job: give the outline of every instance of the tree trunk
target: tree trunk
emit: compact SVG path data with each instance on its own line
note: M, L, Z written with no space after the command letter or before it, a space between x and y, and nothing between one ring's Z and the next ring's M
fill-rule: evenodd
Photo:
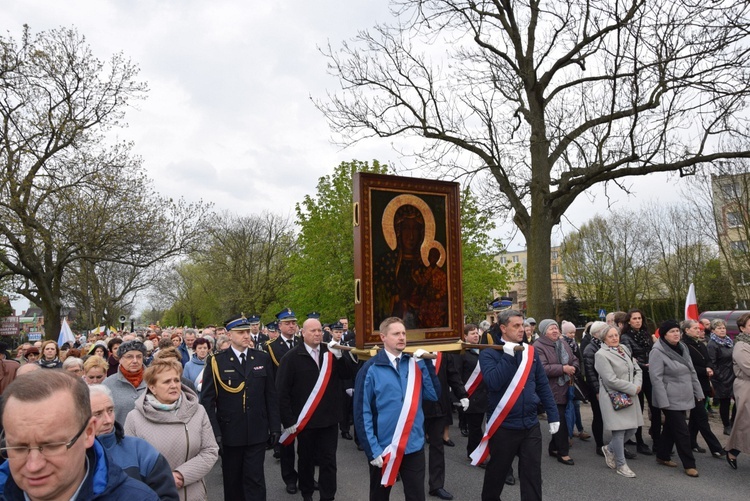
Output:
M57 341L61 328L61 316L60 312L61 308L61 304L59 300L51 298L45 299L43 298L41 306L40 304L44 318L44 338Z
M542 209L532 209L528 234L526 234L527 252L527 311L527 315L535 318L538 322L546 318L554 318L554 307L552 299L551 262L551 231L554 224L549 213Z

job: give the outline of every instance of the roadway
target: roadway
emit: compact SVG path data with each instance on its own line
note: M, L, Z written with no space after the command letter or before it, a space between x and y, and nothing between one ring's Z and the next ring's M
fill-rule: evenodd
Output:
M603 457L596 455L593 438L586 441L575 439L570 455L575 459L575 466L565 466L545 453L549 438L546 421L541 421L544 436L542 466L544 497L548 499L574 499L578 501L598 501L606 499L650 501L701 501L707 499L747 499L748 480L746 475L750 470L750 460L744 455L739 458L739 471L732 470L724 459L714 459L708 454L695 454L700 478L691 478L685 475L676 453L673 457L678 464L676 469L656 464L654 457L641 456L627 463L638 476L633 479L623 478L607 468ZM466 459L466 440L455 425L450 433L456 447L446 447L446 478L445 487L457 501L479 501L484 470L471 466ZM337 456L338 472L338 490L336 499L342 501L362 501L368 497L368 468L364 453L357 450L354 442L339 439ZM295 501L301 499L301 494L289 495L281 479L279 465L269 451L265 464L267 501ZM207 478L210 501L223 500L220 460ZM513 486L506 486L502 496L503 501L516 501L520 499L518 482ZM726 440L718 416L711 416L712 430L723 444ZM583 404L581 408L584 424L590 433L591 412L588 405ZM392 490L391 499L395 501L404 500L401 484L397 483ZM707 448L700 436L698 443ZM438 500L428 495L427 499ZM317 492L313 499L319 499Z

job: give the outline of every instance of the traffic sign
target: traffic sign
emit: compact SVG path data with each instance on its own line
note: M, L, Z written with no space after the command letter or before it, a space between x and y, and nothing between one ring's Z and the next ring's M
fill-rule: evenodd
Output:
M602 309L599 310L599 317L602 321L603 320L606 318L606 314L607 314L606 310L602 308Z

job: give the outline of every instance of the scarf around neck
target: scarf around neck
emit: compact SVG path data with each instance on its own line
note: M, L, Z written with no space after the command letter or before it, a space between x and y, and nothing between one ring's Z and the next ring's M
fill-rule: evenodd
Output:
M135 387L133 388L138 388L143 380L144 369L143 365L139 371L134 373L124 370L122 366L119 367L120 372L127 381Z
M165 404L161 402L151 393L147 391L145 399L148 404L155 409L161 411L176 411L180 406L183 397L181 393L178 400L171 404Z
M52 360L45 360L44 358L40 358L37 362L39 365L45 368L57 368L57 367L60 363L60 361L58 357L56 357Z
M565 349L564 341L562 339L558 339L555 343L555 350L559 360L562 365L567 365L570 359L568 352ZM558 377L558 381L557 382L559 386L563 386L571 378L566 374L562 374L564 375Z
M735 336L735 343L740 342L744 342L750 344L750 334L742 332Z
M720 345L723 346L731 348L734 344L732 340L729 336L720 337L713 333L711 333L710 336L710 340L711 340Z

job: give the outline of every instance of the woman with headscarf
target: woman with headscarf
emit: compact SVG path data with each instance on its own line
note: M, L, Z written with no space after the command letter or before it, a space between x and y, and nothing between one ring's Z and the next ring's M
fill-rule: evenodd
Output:
M574 461L569 455L568 427L565 417L565 409L568 401L569 389L572 379L576 372L580 370L578 361L567 343L560 338L561 334L557 321L546 319L539 322L539 338L532 344L538 353L548 379L560 416L560 428L553 436L548 448L549 455L557 458L559 462L568 465L574 465Z
M635 308L628 311L624 319L624 325L622 329L620 343L628 348L632 355L638 362L643 374L643 389L638 395L639 402L642 410L644 406L644 395L650 408L651 423L649 433L653 440L653 450L657 450L661 429L661 415L658 408L653 404L651 386L651 380L649 376L649 354L653 346L653 339L645 326L645 316L640 309ZM637 453L645 455L653 455L652 450L646 445L642 435L642 426L639 427L635 435L637 444Z
M735 378L732 357L734 342L727 334L726 323L721 319L714 319L711 323L711 333L707 348L710 361L714 371L712 382L714 390L713 400L719 403L719 412L724 428L723 435L730 435L737 409L736 403L732 410L730 418L730 406L733 395L733 385Z
M632 478L636 476L626 463L624 442L635 434L637 428L643 425L643 414L637 396L641 391L643 374L638 363L632 356L628 348L620 344L619 328L605 324L607 328L599 328L596 332L602 345L595 355L595 368L600 378L599 399L604 427L612 431L612 436L609 444L601 447L607 466L623 476ZM610 394L614 392L620 392L628 395L632 403L629 407L615 409Z
M732 354L735 379L733 385L733 390L737 412L730 436L725 448L727 461L733 469L737 469L737 456L742 452L750 452L750 313L745 313L739 317L737 322L740 332L735 338L735 343Z
M700 323L694 320L689 319L682 322L681 326L683 342L687 347L702 390L704 395L710 395L711 389L711 378L714 372L709 359L707 348L703 341L705 336ZM720 443L710 428L705 402L697 403L690 412L689 423L689 429L691 441L692 452L703 453L707 451L697 443L698 432L702 435L713 457L721 458L724 454Z
M659 330L660 336L649 355L650 378L652 385L653 406L661 410L665 418L661 436L658 443L656 459L657 463L671 467L678 465L669 458L673 447L675 445L686 474L691 477L699 477L690 441L690 436L684 412L690 410L698 403L702 405L704 396L687 347L681 340L680 324L673 320L667 320L661 324Z

